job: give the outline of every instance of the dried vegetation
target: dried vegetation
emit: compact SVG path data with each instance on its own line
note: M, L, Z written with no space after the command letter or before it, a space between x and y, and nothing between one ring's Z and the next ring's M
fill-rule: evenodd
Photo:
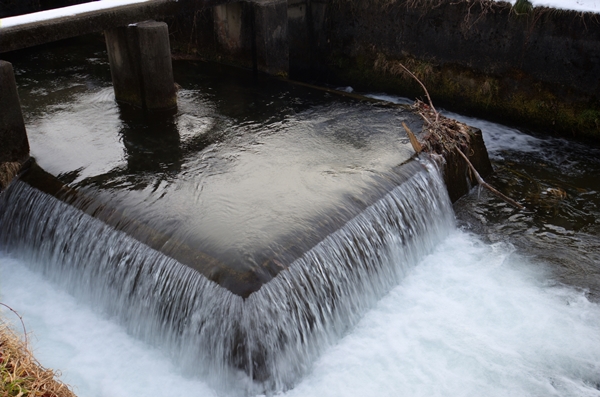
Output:
M69 387L57 379L57 373L49 369L44 368L34 357L27 344L27 339L22 339L8 324L0 321L0 397L76 397Z
M448 118L440 114L435 108L431 99L428 91L423 83L406 67L400 63L396 63L400 68L420 85L424 91L428 101L428 105L418 99L413 106L413 110L422 117L425 122L424 127L424 133L421 143L407 125L403 122L403 126L407 133L414 150L418 153L423 151L446 158L452 153L456 153L464 159L468 166L471 173L475 178L480 186L484 187L494 194L508 203L519 209L525 209L522 205L510 198L506 196L484 181L465 153L469 153L470 147L470 128L465 124L453 119Z
M18 173L21 167L21 162L4 162L0 164L0 190L6 188L10 182Z

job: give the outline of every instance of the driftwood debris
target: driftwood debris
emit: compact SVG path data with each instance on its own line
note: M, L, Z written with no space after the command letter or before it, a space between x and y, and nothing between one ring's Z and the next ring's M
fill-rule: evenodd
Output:
M426 95L428 101L428 105L418 99L413 106L413 110L423 118L425 122L425 133L423 139L423 143L419 142L416 136L403 121L402 124L416 153L420 153L424 151L444 156L450 153L456 152L464 159L479 185L484 187L498 197L515 207L521 210L525 209L521 204L503 194L483 180L483 179L472 164L468 157L464 152L469 149L470 138L469 127L465 124L441 115L434 107L430 96L424 84L411 72L405 66L400 64L407 74L417 81L423 89Z

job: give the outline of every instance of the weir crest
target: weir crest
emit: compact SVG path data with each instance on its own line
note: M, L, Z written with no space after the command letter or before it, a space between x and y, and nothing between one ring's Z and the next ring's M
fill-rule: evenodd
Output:
M293 387L321 353L347 332L374 303L401 281L407 271L436 246L454 227L454 215L439 169L429 159L420 159L402 167L411 175L402 183L304 254L259 290L244 299L211 281L196 271L150 248L94 218L20 181L14 182L0 197L0 249L16 256L25 257L44 275L73 295L124 325L130 333L166 351L189 373L205 378L219 389L226 384L249 393L282 391Z

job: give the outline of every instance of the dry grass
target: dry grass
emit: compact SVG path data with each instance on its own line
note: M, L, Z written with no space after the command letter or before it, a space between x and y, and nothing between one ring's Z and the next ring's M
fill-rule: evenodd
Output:
M469 153L470 149L470 127L463 123L446 117L437 112L432 106L426 104L417 99L412 109L423 118L425 122L424 128L423 145L426 152L438 154L445 157L450 153L456 150Z
M495 195L517 208L522 210L525 209L522 205L505 195L483 180L469 159L471 149L470 144L470 128L465 124L453 119L448 118L440 114L435 108L427 89L417 76L404 65L399 63L400 69L406 74L418 82L425 92L428 102L428 104L416 99L412 109L423 118L425 122L424 127L423 144L419 142L414 134L404 122L403 125L416 152L424 151L436 156L440 156L445 159L454 154L458 155L464 159L471 173L475 178L480 186L483 186Z
M0 164L0 190L6 188L10 182L18 173L21 167L21 162L5 162Z
M26 343L5 323L0 321L0 397L76 397L74 393L70 390L68 386L57 380L57 374L52 370L44 368L33 356Z

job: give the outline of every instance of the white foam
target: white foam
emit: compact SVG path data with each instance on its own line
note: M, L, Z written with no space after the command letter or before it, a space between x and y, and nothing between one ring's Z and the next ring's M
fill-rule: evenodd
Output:
M581 292L547 284L543 273L512 254L511 247L503 245L486 245L464 232L456 231L408 274L406 279L372 309L346 337L320 357L307 377L294 389L285 394L292 396L478 396L600 396L600 307L588 301ZM131 338L118 326L79 304L66 293L57 290L40 276L29 271L23 262L0 254L0 300L20 311L36 338L36 354L46 366L62 369L65 380L75 385L80 397L103 396L162 395L212 396L217 394L201 381L184 378L161 352Z
M74 387L78 397L112 397L185 395L190 396L215 396L215 392L199 380L189 379L178 373L173 364L164 353L129 336L122 327L94 312L92 308L80 304L72 296L55 288L39 274L31 272L22 261L7 257L0 253L0 301L7 303L24 316L28 331L32 331L30 338L37 358L47 367L62 370L63 380ZM5 310L2 314L4 318L11 319L11 313Z
M309 377L291 392L290 396L509 396L600 396L600 391L592 386L600 381L600 308L572 289L546 286L530 266L511 255L510 247L500 245L488 246L478 242L476 238L457 231L420 264L404 282L378 303L349 335L320 359Z
M481 129L487 150L491 158L501 158L504 151L525 153L538 152L543 144L544 140L525 134L517 129L506 126L485 120L469 117L454 113L444 111L443 114L448 117L462 122L468 125Z

